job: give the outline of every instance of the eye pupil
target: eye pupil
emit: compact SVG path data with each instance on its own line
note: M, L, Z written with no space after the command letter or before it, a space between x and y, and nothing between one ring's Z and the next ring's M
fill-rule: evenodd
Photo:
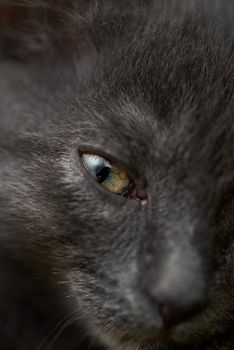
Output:
M111 169L110 167L102 167L102 168L97 170L96 175L97 180L100 184L104 182L109 177Z
M130 198L133 198L134 195L133 190L135 187L133 183L127 173L122 169L108 160L98 155L86 153L81 154L81 158L85 166L88 171L96 180L100 184L107 190L114 193Z

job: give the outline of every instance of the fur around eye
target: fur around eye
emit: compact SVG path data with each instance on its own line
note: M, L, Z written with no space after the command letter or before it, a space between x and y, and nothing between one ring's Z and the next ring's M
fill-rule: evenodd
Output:
M130 192L134 186L133 182L127 173L119 167L114 164L108 160L98 155L85 153L81 155L82 161L88 171L97 181L101 185L107 190L114 193L125 196L130 196Z

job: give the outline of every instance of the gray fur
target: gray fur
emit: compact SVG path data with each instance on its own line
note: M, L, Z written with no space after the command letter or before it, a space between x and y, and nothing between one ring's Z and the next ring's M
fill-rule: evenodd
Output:
M85 7L82 1L69 1L70 7L63 6L44 10L59 13L59 20L38 14L38 8L34 9L29 22L19 23L10 31L8 27L2 30L2 56L0 68L0 102L1 108L0 131L0 215L2 244L7 250L21 252L21 259L32 256L47 266L48 279L65 284L79 314L87 325L87 331L111 348L177 350L195 349L212 350L232 350L234 343L232 333L234 318L233 231L234 137L234 68L233 31L234 7L232 1L185 1L160 0L154 1L120 1L88 2ZM79 151L95 149L113 157L133 174L136 180L145 180L147 184L147 205L109 193L95 183L86 173L79 159ZM162 299L169 293L181 307L207 296L208 303L201 312L174 327L171 332L162 330L162 320L158 310L145 293L149 288Z

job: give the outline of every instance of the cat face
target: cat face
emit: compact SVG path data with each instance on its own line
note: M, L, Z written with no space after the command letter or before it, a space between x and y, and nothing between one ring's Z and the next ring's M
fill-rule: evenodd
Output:
M25 236L32 247L49 260L59 279L66 282L77 307L92 330L112 345L127 347L152 347L182 349L187 346L221 349L225 343L231 350L231 328L233 321L233 226L234 222L233 179L234 156L233 141L233 53L228 42L223 40L221 29L205 28L202 21L183 18L168 26L167 20L156 25L152 18L133 17L122 23L117 15L116 26L108 25L101 30L102 44L100 51L89 47L82 58L75 52L70 55L62 55L61 59L54 55L32 63L8 64L3 71L14 70L14 75L5 89L14 97L14 103L4 102L5 109L12 113L15 106L20 105L14 116L19 122L24 114L25 123L19 127L19 135L15 136L16 127L11 122L10 136L14 141L14 176L10 175L7 182L14 185L8 195L11 209L18 214ZM97 182L97 162L109 173ZM124 179L123 190L115 191L116 182ZM87 163L87 156L92 155L91 163ZM115 177L108 177L114 168ZM112 183L104 186L106 179ZM19 92L19 83L24 87ZM12 158L11 150L7 153Z

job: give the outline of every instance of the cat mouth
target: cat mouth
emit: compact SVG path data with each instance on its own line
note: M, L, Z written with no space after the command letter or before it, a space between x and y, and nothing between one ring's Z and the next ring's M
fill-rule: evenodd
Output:
M155 349L156 345L160 349L164 349L165 347L172 350L212 350L216 349L217 350L228 344L234 339L233 330L230 326L230 328L227 332L214 335L200 337L195 335L190 338L186 342L180 339L175 340L172 334L163 335L160 340L152 338L142 342L140 348L144 348L147 343L147 348L151 349Z
M230 343L234 340L233 326L232 322L225 330L221 331L212 331L212 323L210 326L210 330L209 334L204 332L198 332L194 327L194 331L190 330L191 331L186 330L186 326L180 326L180 331L176 328L172 330L168 330L162 329L161 331L157 330L156 332L152 330L144 334L134 334L127 336L123 336L122 340L124 344L125 342L130 343L133 341L135 345L140 343L140 348L144 348L155 349L156 345L160 349L164 349L165 347L172 350L212 350L221 348L225 345Z
M125 333L118 329L117 333L112 334L112 339L116 337L119 341L119 343L123 349L133 348L138 349L155 349L188 350L217 350L222 349L226 346L233 344L234 337L233 328L234 322L230 322L224 329L223 324L218 330L218 326L212 323L203 330L204 331L196 329L196 327L188 329L188 324L181 325L169 330L165 329L166 328L156 329L152 328L147 331L139 331Z
M179 350L187 350L189 346L189 350L201 350L201 348L204 350L218 349L223 346L234 338L233 329L233 325L232 323L225 331L221 332L217 332L214 334L204 335L206 334L196 334L195 331L193 335L186 335L182 336L172 332L169 336L169 337L174 345L174 348L172 345L172 349Z

